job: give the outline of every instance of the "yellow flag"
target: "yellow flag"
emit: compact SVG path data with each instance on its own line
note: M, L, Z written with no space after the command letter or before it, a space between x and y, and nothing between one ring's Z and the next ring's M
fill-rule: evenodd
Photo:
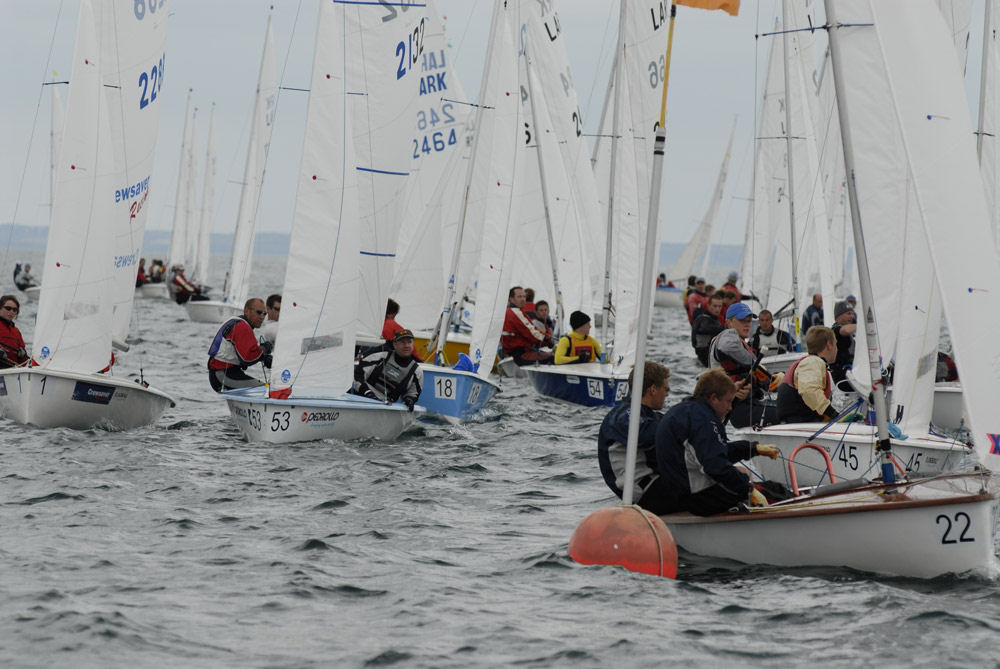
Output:
M732 16L736 16L739 10L740 0L676 0L677 4L701 9L712 10L721 10L725 11Z

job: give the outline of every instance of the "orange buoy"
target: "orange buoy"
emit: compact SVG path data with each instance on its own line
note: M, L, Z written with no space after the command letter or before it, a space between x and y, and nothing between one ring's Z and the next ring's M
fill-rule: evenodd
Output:
M676 545L668 528L657 515L633 505L599 509L583 520L574 532L569 544L568 553L578 564L591 565L621 566L630 571L676 579L678 564Z

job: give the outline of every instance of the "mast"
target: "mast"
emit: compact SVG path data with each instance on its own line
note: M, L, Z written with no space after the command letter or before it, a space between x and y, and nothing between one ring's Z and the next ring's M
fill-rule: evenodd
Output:
M466 174L461 212L449 272L449 278L444 301L436 330L436 361L442 364L447 332L452 312L456 304L456 279L464 235L472 177L472 168L475 164L480 144L483 109L483 93L488 89L490 68L493 56L496 30L500 15L501 0L495 0L491 25L491 32L489 40L480 91L480 102L477 106L472 150L469 165Z
M532 115L532 120L536 133L536 151L542 192L543 208L545 219L556 304L555 322L557 327L557 334L562 333L564 309L563 299L558 276L558 255L556 250L549 204L549 193L543 156L542 143L542 133L536 102L541 91L534 85L535 77L532 67L532 61L529 52L526 56L526 64L530 104Z
M981 72L978 111L977 142L977 156L981 163L984 132L984 123L989 50L989 46L991 35L991 10L992 0L985 0Z
M796 229L794 198L793 139L792 135L791 88L790 61L792 34L788 19L792 14L790 6L790 0L782 0L783 32L783 68L785 84L784 89L786 128L785 126L787 182L789 213L789 228L792 283L791 290L791 300L794 325L794 332L797 343L800 337L800 330L799 309L797 303L798 287Z
M623 79L624 60L621 56L624 49L624 42L626 11L626 0L620 0L620 9L618 42L611 86L615 88L612 97L613 110L612 115L612 129L609 177L608 218L607 217L604 275L601 333L601 343L606 347L608 340L608 330L611 312L611 275L614 209L615 203L614 197L616 174L616 167L620 130L620 111L619 96ZM609 351L608 359L612 358Z
M881 465L883 481L890 484L896 480L891 457L891 445L886 416L886 397L884 385L881 380L880 357L877 327L874 315L871 277L861 221L854 171L855 161L851 128L848 118L848 111L844 97L841 93L843 76L841 63L838 31L842 27L836 22L835 0L825 0L825 6L836 97L843 147L855 250L858 266L861 302L864 306L865 327L878 438L877 450L881 453Z
M665 117L676 9L676 0L671 5L667 49L666 53L660 117L655 136L646 240L641 276L646 280L640 281L640 302L635 360L632 376L629 426L627 440L625 481L622 499L625 506L633 503L635 464L637 455L644 370L646 355L646 334L649 328L653 285L652 277L655 273L657 237L665 143Z

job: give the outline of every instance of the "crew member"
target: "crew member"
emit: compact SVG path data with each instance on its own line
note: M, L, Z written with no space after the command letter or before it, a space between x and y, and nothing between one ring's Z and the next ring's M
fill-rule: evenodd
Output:
M572 331L560 339L555 354L555 364L563 364L582 363L599 360L601 355L601 348L599 342L589 335L591 328L591 318L585 313L581 311L573 311L570 316L570 323Z
M392 350L378 349L360 360L355 369L354 382L351 392L388 403L400 401L412 412L422 389L423 373L418 360L413 356L414 342L413 332L405 328L396 332L392 341Z
M262 381L249 376L244 372L248 367L259 362L266 367L271 367L270 343L261 346L253 330L260 327L266 314L264 301L258 298L250 298L245 304L242 316L230 319L217 332L209 350L208 370L211 387L217 392L228 389L252 387L264 385Z
M776 422L776 410L774 406L764 404L764 389L776 386L780 378L773 377L757 366L757 354L746 342L754 315L744 302L736 302L727 309L726 329L712 340L709 351L709 362L713 368L720 367L735 381L747 380L748 384L741 387L729 419L733 426L740 428L752 425L768 425Z
M791 365L778 387L777 398L777 416L779 421L785 423L814 422L823 422L835 419L838 413L831 404L833 381L827 367L837 359L837 344L835 335L831 329L821 325L810 327L806 337L808 354Z
M792 352L795 348L795 341L786 331L774 328L772 311L766 309L759 311L759 326L749 341L750 346L762 356L774 355Z
M527 300L525 290L519 286L513 286L509 292L509 299L504 322L503 330L500 340L503 355L513 357L516 364L520 366L533 364L537 362L545 363L551 360L552 356L551 350L544 350L545 334L533 326L530 319L523 311Z
M281 294L272 294L267 297L265 303L265 309L267 313L267 321L259 328L258 335L258 340L262 345L266 342L269 342L273 348L277 333L281 306Z
M13 324L18 315L20 306L18 299L13 295L3 295L0 299L0 369L23 365L28 362L29 358L26 351L23 338L18 328Z

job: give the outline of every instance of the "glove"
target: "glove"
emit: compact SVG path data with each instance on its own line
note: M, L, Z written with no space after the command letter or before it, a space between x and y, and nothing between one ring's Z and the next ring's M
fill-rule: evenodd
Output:
M771 392L775 392L782 381L784 376L784 372L780 372L773 375L770 380L769 385L769 389Z
M779 457L780 453L777 447L772 444L757 444L755 447L756 455L768 457L773 460Z
M260 346L263 350L265 354L272 354L274 345L271 341L266 340L262 342L261 341Z
M751 491L749 499L749 505L752 507L768 507L768 502L764 495L760 491L755 488L751 488Z
M590 355L590 351L586 349L579 351L578 358L578 362L584 363L589 361L591 356Z
M270 353L265 353L261 359L264 366L269 368L272 367L273 357Z
M370 389L364 391L363 396L370 399L378 399L375 393Z
M408 412L413 412L415 403L417 399L411 396L407 396L402 398L402 402L407 408Z
M19 359L25 359L28 357L27 354L26 349L22 347L21 347L17 349L16 354L17 355Z

